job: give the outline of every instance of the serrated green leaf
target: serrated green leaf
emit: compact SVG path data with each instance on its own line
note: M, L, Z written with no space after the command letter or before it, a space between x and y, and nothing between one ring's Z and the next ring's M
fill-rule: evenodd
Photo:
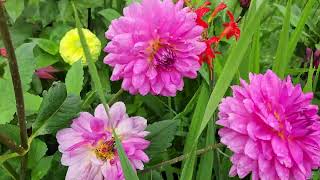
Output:
M38 139L34 139L31 144L30 151L29 149L28 156L28 168L31 169L35 168L38 164L41 158L45 155L47 150L48 150L47 145L42 141Z
M14 22L15 22L17 18L21 15L24 9L24 1L22 0L8 0L6 1L5 2L5 7L7 11L7 12L12 20Z
M59 49L58 43L57 45L54 41L52 41L47 39L37 38L32 38L33 42L37 44L41 49L52 55L56 55L58 53Z
M33 137L40 135L54 133L58 130L66 126L70 121L72 119L77 116L80 111L80 97L73 95L67 95L66 86L62 83L56 83L52 85L52 86L44 97L40 107L39 113L33 126L34 133Z
M68 94L74 94L80 96L80 93L82 89L84 77L84 73L83 68L81 61L77 61L77 62L73 64L71 68L69 70L66 76L65 82Z
M43 178L48 172L51 166L51 161L52 163L53 156L47 156L49 157L45 157L40 160L36 167L32 170L31 177L32 180L39 180Z
M151 143L146 152L150 157L151 158L158 155L160 153L166 151L166 149L170 147L175 135L179 121L177 120L165 120L157 122L156 122L150 125L145 129L151 133L145 138L151 142Z

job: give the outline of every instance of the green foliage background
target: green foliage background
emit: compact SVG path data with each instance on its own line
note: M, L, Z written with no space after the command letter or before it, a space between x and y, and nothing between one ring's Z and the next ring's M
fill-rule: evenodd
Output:
M185 80L184 90L172 98L156 96L134 96L124 93L117 99L126 102L128 114L147 117L149 126L147 130L151 132L147 139L152 142L147 152L152 160L145 166L148 168L181 155L190 155L184 161L138 174L140 179L212 179L224 180L234 178L228 178L228 170L231 164L229 160L230 152L225 148L219 148L198 156L194 155L196 150L220 142L215 132L218 128L214 123L216 119L216 110L221 98L230 94L230 85L239 83L239 77L247 80L249 72L261 73L268 69L273 69L281 78L291 74L294 83L301 83L305 91L313 91L315 95L314 103L320 105L319 69L314 69L305 59L305 47L320 49L320 2L316 0L301 1L297 0L279 0L273 1L253 0L250 8L240 22L241 30L241 39L237 42L233 39L223 41L218 49L223 53L214 60L214 68L215 86L211 86L208 76L208 68L204 64L196 80ZM58 51L61 38L67 31L76 27L76 21L70 0L6 0L5 5L10 25L11 34L15 48L21 75L26 107L28 127L33 129L30 140L31 146L29 151L28 174L31 179L64 179L66 168L60 164L61 155L57 150L57 144L55 134L57 130L68 126L72 118L76 117L80 111L87 111L92 112L100 102L98 94L87 67L83 67L79 62L71 66L63 62ZM88 28L98 36L104 47L107 42L104 34L112 20L121 16L123 7L133 2L124 0L75 0L75 5L79 14L81 26ZM8 67L5 59L0 57L0 129L19 143L19 132L17 123L14 94ZM106 54L102 52L100 57L96 64L98 74L106 100L110 100L121 87L121 82L110 82L109 77L112 70L101 61ZM57 75L57 80L41 80L33 74L35 70L51 65L61 70ZM223 30L220 24L228 18L222 13L213 23L209 30L209 35L218 34ZM238 0L228 0L228 7L237 17L245 11L239 6ZM7 160L17 171L20 167L19 156ZM0 168L0 180L11 179L10 174L6 172L6 168ZM196 8L202 4L203 0L192 0ZM1 154L8 153L8 149L0 145ZM214 0L211 7L216 6L221 0ZM319 173L314 171L314 179L319 178ZM0 40L0 47L4 46Z

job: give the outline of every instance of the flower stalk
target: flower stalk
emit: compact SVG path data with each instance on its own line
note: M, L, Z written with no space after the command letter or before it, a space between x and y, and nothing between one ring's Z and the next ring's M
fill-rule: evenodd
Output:
M24 149L28 149L27 131L25 117L24 99L23 94L20 75L16 57L15 54L9 31L6 20L4 10L4 6L3 2L0 1L0 32L3 39L4 44L8 54L8 62L12 79L14 90L16 102L17 114L19 122L20 132L21 144Z
M153 166L149 168L144 169L146 170L141 171L142 173L146 173L156 169L162 168L162 167L177 163L186 159L190 157L191 153L187 153L189 154L182 155L177 157L160 163ZM196 153L197 156L208 152L218 148L222 147L224 146L220 143L216 144L213 144L206 147L202 149L197 150Z
M19 154L24 154L25 150L21 147L19 146L14 142L6 135L0 132L0 142L5 145L11 150L14 152L17 152Z

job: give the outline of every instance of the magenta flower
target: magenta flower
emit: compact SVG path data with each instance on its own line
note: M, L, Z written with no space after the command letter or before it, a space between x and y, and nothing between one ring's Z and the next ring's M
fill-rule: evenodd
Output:
M108 64L114 68L111 78L114 81L123 79L122 88L129 91L132 95L139 93L143 95L150 93L154 95L175 96L177 90L182 91L184 84L183 77L196 78L197 72L200 68L199 59L198 55L202 53L206 47L205 43L200 41L203 28L196 23L197 15L187 7L183 9L183 1L181 0L175 4L170 0L142 0L142 3L133 3L124 9L124 16L112 21L111 25L106 33L106 37L111 40L104 50L109 53L104 59L104 63Z
M59 70L54 68L55 67L49 66L48 67L40 68L35 71L35 73L39 78L44 79L49 79L54 80L55 78L53 74L53 73L58 72L59 72Z
M59 150L62 154L62 158L61 161L64 166L69 166L66 179L69 180L124 180L124 176L122 170L120 162L115 145L115 141L112 135L112 129L114 126L116 132L120 138L126 153L134 169L138 169L142 170L144 167L143 162L148 162L149 160L148 156L143 152L149 146L149 142L143 138L149 133L143 130L147 127L147 120L141 117L127 117L125 105L121 102L116 102L110 109L110 113L111 119L108 119L107 115L104 109L103 105L99 105L95 110L94 116L86 112L82 112L78 118L73 121L71 128L67 128L59 131L57 134L57 138L59 145Z
M233 97L228 97L223 100L219 107L219 119L216 123L224 127L218 131L221 138L221 142L226 145L234 153L231 159L233 165L230 171L230 176L238 175L242 179L252 171L252 179L273 180L301 180L310 178L312 175L312 169L320 167L320 119L317 113L319 107L310 104L313 97L313 93L303 93L299 84L294 87L289 76L286 80L281 80L269 69L266 74L250 75L250 82L248 85L243 79L240 86L233 86Z

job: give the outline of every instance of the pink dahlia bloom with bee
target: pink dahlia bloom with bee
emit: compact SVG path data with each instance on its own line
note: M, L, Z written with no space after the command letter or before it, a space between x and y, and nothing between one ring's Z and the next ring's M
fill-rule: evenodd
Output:
M183 7L183 0L178 1L175 5L171 0L142 0L142 3L133 3L124 9L122 17L113 21L105 35L110 41L104 50L109 53L104 60L105 63L113 67L113 72L111 78L114 81L123 79L122 88L128 91L132 94L138 94L145 95L149 93L154 95L175 96L177 91L181 91L184 85L183 78L196 78L197 72L200 68L199 60L198 56L205 50L206 46L204 42L201 42L201 35L204 28L197 25L196 21L197 15L189 7Z
M73 120L70 128L63 129L58 132L56 136L59 144L59 150L62 154L61 163L66 166L69 166L66 177L67 180L124 180L124 176L122 170L119 157L115 145L115 141L111 131L113 127L121 140L122 145L129 160L133 168L141 170L145 167L143 163L150 161L144 150L149 146L149 142L143 138L149 133L145 129L147 125L147 120L141 117L127 117L125 105L121 102L117 102L111 107L109 112L111 117L109 120L103 105L100 105L95 109L94 116L86 112L82 112L78 118Z
M219 119L216 123L224 127L218 131L221 138L221 142L226 145L234 153L231 158L233 165L230 171L231 176L237 175L241 178L243 178L252 172L252 179L256 180L260 179L265 180L302 180L312 178L312 169L320 167L320 125L317 106L310 103L313 97L313 93L303 93L300 85L293 85L289 76L284 80L279 79L270 69L266 74L250 74L250 84L242 80L240 86L233 86L233 97L228 97L223 100L219 108Z

